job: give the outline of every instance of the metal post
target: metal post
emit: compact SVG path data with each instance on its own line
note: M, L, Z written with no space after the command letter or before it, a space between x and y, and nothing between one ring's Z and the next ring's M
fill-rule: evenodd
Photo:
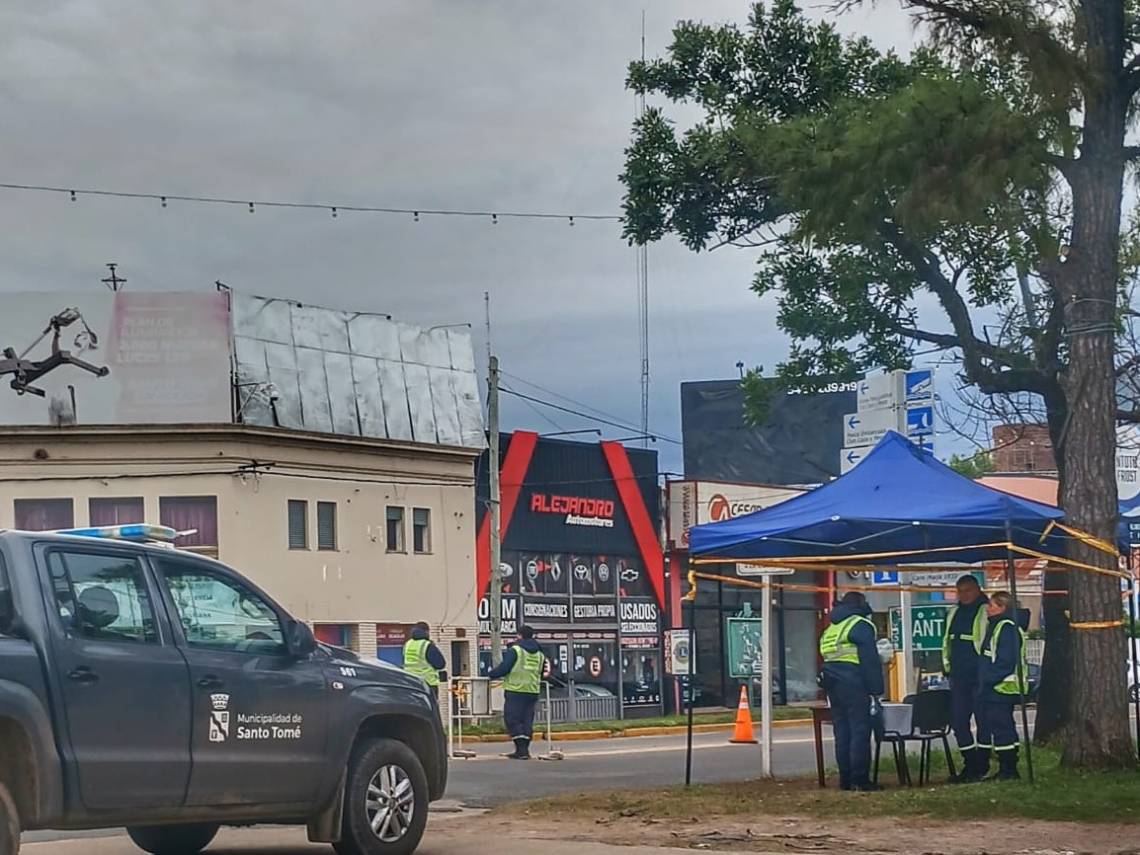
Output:
M1023 665L1024 653L1017 658L1018 685L1024 741L1026 749L1026 759L1029 784L1034 784L1034 771L1032 755L1032 740L1029 728L1026 697L1022 688L1027 684L1027 677ZM1007 544L1012 544L1012 525L1007 519L1006 523L1007 553L1007 574L1012 600L1012 619L1019 638L1021 634L1021 630L1019 622L1019 602L1017 594L1015 563L1013 553ZM1025 643L1025 639L1021 639L1022 647Z
M690 655L687 691L688 696L686 758L685 775L685 787L691 786L692 764L693 713L695 693L693 683L695 672L694 654L695 650L695 610L693 600L688 600Z
M772 732L773 728L772 713L772 652L771 635L772 589L770 579L765 577L761 611L762 633L761 726L761 773L763 777L771 777L773 773L772 754Z
M1132 661L1132 681L1137 693L1134 699L1134 703L1137 721L1137 752L1140 757L1140 675L1140 662L1138 662L1138 652L1136 601L1137 597L1140 593L1140 586L1137 582L1133 565L1133 558L1131 545L1129 545L1127 564L1130 577L1129 604L1131 657Z
M902 655L903 665L900 675L900 689L902 694L901 701L911 694L910 687L910 677L914 662L913 633L911 606L912 596L909 590L900 590L900 618L902 637Z
M500 577L501 549L500 456L499 427L499 369L497 356L489 357L488 382L489 464L490 560L490 588L489 592L491 661L493 666L498 666L502 659L501 612L502 594L502 583Z
M447 685L448 721L447 728L448 758L455 757L455 745L454 740L453 725L455 717L457 697L453 690L453 681L449 677Z

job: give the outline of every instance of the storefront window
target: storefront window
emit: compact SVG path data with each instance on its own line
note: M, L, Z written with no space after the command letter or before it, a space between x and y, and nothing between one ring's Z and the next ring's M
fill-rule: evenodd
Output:
M661 666L659 649L652 647L630 647L629 643L643 643L651 639L623 639L622 662L622 681L623 703L626 707L647 706L655 706L661 704Z
M611 640L596 640L584 641L575 640L572 647L573 658L571 674L577 691L603 697L612 697L618 694L618 673L615 658L615 643Z

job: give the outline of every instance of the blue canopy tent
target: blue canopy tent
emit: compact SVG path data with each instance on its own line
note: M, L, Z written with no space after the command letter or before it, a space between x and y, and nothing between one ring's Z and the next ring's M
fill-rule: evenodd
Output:
M921 561L970 563L1005 559L1011 550L1025 554L1064 555L1066 533L1055 526L1065 516L1060 509L997 491L963 477L898 434L890 431L854 470L821 487L761 511L726 521L696 526L690 530L690 554L695 560L750 561L772 562L780 559L872 565L894 565Z
M1096 572L1111 572L1067 559L1065 546L1076 537L1107 550L1112 548L1063 525L1064 512L1054 506L1027 500L981 485L957 473L897 433L889 432L855 469L817 489L746 516L690 529L690 558L696 563L730 561L781 567L823 568L893 565L904 571L924 562L943 564L1005 560L1010 590L1017 602L1014 556L1045 558ZM1029 734L1025 697L1021 698L1023 729ZM1030 781L1033 777L1032 754L1027 745Z

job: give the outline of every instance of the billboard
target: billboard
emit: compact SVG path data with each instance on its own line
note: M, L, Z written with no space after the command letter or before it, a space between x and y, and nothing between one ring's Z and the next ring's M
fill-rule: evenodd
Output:
M11 386L14 374L0 378L0 423L8 425L226 423L232 420L230 365L230 320L228 298L224 293L97 291L80 293L54 292L8 294L0 317L0 348L11 357L38 364L51 359L53 353L68 354L72 360L29 382L22 394Z
M420 327L397 322L385 315L335 310L284 299L266 298L232 292L239 421L249 424L285 427L317 432L476 448L485 447L483 420L470 330L451 327Z
M800 488L766 485L730 483L706 481L669 481L667 485L667 541L670 549L688 549L689 531L692 526L731 519L773 506L804 492Z
M840 450L843 446L842 416L855 410L857 383L837 386L833 392L805 393L794 390L776 393L770 403L767 419L763 425L751 426L744 421L744 396L740 379L683 383L681 389L684 472L686 479L790 485L819 484L839 475Z

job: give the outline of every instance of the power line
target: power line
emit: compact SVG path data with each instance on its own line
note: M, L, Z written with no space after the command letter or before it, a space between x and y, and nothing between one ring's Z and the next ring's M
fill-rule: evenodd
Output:
M553 409L613 427L635 432L639 431L637 427L592 415L518 392L507 387L501 387L502 392L524 400L543 405ZM673 444L682 445L680 440L659 434L654 433L651 435Z
M171 202L246 207L251 214L259 207L328 211L335 219L340 212L368 213L411 216L415 220L428 216L448 217L489 218L495 225L501 219L566 220L571 227L578 221L621 221L621 216L616 214L572 213L483 209L408 208L379 205L364 205L326 202L322 203L264 199L136 192L89 188L13 183L0 183L0 190L23 191L67 195L73 203L81 196L157 201L165 208Z
M625 426L625 421L623 416L596 407L583 401L581 401L506 371L500 370L501 375L524 384L575 406L579 407L603 417L620 422Z

